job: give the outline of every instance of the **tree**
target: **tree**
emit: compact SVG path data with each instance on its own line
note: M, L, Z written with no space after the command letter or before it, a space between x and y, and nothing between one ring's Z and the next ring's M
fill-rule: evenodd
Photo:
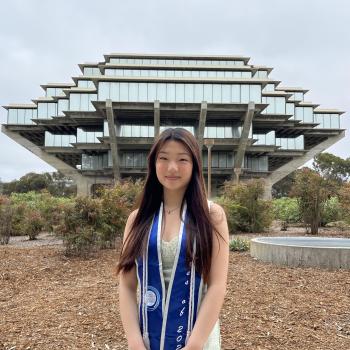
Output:
M26 193L32 191L39 192L46 189L54 196L68 196L76 194L76 187L69 178L58 172L38 174L32 172L23 176L18 180L14 180L8 183L3 183L3 193L6 195L10 195L15 192L18 193Z
M294 183L296 170L292 172L285 177L273 185L272 190L272 194L273 198L275 198L288 197L291 191L293 185Z
M350 176L350 158L344 159L340 157L334 155L330 153L321 153L317 155L314 159L313 164L314 169L321 175L327 179L331 180L339 184L340 184L348 180Z
M292 189L292 195L296 196L297 198L300 211L307 230L310 228L312 234L316 235L321 222L321 218L326 201L334 191L334 188L330 185L330 181L328 179L324 178L314 170L305 167L297 171L294 185Z

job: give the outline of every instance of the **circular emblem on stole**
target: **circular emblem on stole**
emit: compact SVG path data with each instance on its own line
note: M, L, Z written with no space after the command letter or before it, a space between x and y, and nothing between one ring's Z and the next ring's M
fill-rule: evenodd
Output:
M151 311L155 310L158 306L160 302L160 295L159 291L155 288L151 286L148 286L148 289L145 295L145 304L147 305L147 309L150 311Z

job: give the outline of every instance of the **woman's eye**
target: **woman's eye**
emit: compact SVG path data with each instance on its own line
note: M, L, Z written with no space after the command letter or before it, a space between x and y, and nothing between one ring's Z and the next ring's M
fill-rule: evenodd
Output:
M183 161L187 162L189 160L185 159L180 159L180 161Z

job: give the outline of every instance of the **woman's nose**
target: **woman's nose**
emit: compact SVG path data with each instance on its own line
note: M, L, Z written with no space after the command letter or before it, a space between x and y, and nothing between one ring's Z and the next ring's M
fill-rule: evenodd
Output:
M176 161L170 161L168 165L168 170L173 170L177 171L178 167Z

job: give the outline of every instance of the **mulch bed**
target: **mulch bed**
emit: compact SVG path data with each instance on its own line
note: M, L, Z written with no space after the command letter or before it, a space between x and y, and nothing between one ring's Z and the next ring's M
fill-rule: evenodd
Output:
M99 252L89 259L67 258L63 255L63 248L61 244L23 247L14 244L0 247L0 350L41 349L128 349L119 314L118 299L118 282L113 276L112 269L117 257L117 250L107 250ZM228 290L220 317L223 349L248 350L279 349L292 350L320 349L329 350L350 349L350 271L331 271L314 268L296 268L280 267L254 260L248 253L230 252ZM350 237L350 232L328 231L321 232L321 236ZM288 235L304 233L295 229L289 229ZM282 231L273 235L286 235Z

